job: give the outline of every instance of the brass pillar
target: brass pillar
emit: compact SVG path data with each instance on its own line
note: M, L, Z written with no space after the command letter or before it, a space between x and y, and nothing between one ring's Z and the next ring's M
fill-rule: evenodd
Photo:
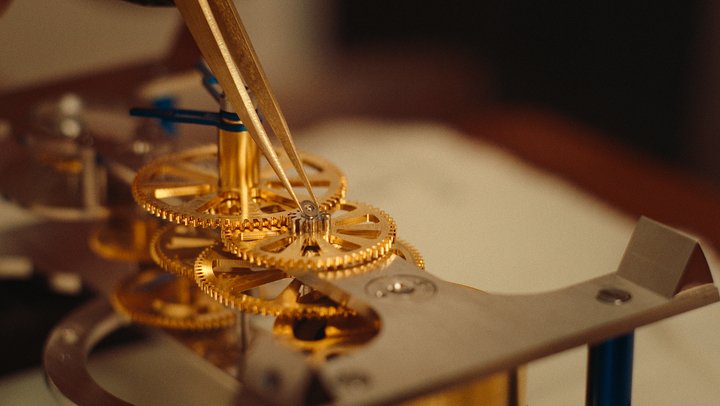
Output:
M256 192L260 178L260 158L258 148L248 131L230 131L218 128L218 187L220 192L226 195L228 199L235 201L239 200L240 216L248 216L250 209L250 203ZM240 124L240 121L231 120L223 117L224 122L230 124Z

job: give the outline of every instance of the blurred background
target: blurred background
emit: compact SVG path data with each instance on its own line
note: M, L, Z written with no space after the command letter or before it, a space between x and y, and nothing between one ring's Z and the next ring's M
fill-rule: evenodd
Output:
M604 215L603 206L608 201L630 216L601 221L623 223L606 234L600 225L585 236L598 258L609 251L610 263L623 248L633 220L641 213L712 236L716 247L720 242L720 219L716 214L720 176L720 115L720 53L715 49L720 40L720 4L697 0L664 4L633 2L613 5L578 2L536 2L528 0L503 0L441 2L318 0L309 1L263 0L236 0L237 5L291 128L297 133L329 119L352 116L436 122L461 129L465 135L491 141L516 153L521 143L533 144L531 161L552 172L554 161L586 158L569 139L600 139L600 143L582 141L584 146L597 146L601 157L609 144L615 152L630 150L623 163L651 163L652 177L641 176L617 183L613 180L627 176L626 166L605 174L592 160L581 168L602 181L589 190L602 198L635 189L631 200L613 199L581 205ZM168 56L190 70L199 55L174 8L146 8L117 0L15 0L0 21L0 97L0 116L14 109L14 97L61 81L151 63L151 76L162 79L169 71L160 61ZM34 279L29 282L0 284L0 326L9 326L0 337L5 368L0 375L39 365L41 345L53 323L93 294L87 290L71 299L47 290L45 280ZM537 241L557 240L557 249L544 254L560 261L577 235L556 233L550 239L541 233L555 231L541 222L556 225L560 205L528 228L521 213L514 218L522 234L530 227L540 231ZM673 188L689 179L702 181L701 204L685 207L685 189ZM438 189L464 183L464 167L458 164L455 182L443 182L445 173L436 172ZM685 175L672 184L644 181L666 177L667 170ZM556 171L581 185L589 178L569 173L566 166ZM566 214L567 228L579 234L578 220ZM507 229L506 246L518 243L518 237ZM562 133L561 143L546 142L554 138L536 134ZM546 184L524 175L518 183ZM544 246L529 238L526 246L541 250ZM9 219L17 214L3 206L0 213ZM543 189L533 196L564 195ZM603 248L597 241L611 241L611 249ZM479 201L469 200L465 204L476 210ZM436 240L426 245L442 252ZM508 218L486 210L485 216ZM7 248L10 238L0 241L0 248ZM122 96L106 94L109 103ZM410 164L399 159L398 170ZM523 251L531 261L535 252ZM414 135L420 142L426 132ZM528 206L544 206L528 200ZM592 257L593 264L605 263Z
M538 106L589 125L603 135L676 166L687 168L720 181L720 165L715 157L720 149L716 134L720 123L715 112L720 84L716 46L720 31L715 23L720 16L720 7L711 1L685 1L661 6L635 2L612 5L575 3L545 4L527 0L432 2L420 6L408 0L359 2L322 0L290 4L279 1L242 0L237 2L265 67L293 125L302 125L329 116L352 113L367 113L389 116L423 116L435 119L457 118L459 113L502 104ZM72 0L50 3L38 0L12 2L0 24L3 57L0 63L0 91L8 91L75 74L157 58L171 47L181 24L174 9L145 9L116 0Z

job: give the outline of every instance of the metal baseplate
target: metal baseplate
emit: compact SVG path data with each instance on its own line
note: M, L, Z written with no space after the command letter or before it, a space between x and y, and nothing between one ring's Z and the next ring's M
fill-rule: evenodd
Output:
M636 227L617 271L552 292L526 295L502 295L490 294L441 280L398 257L383 268L373 272L335 280L320 279L314 272L289 271L294 277L362 315L380 321L380 331L374 339L352 352L323 362L314 362L266 332L258 331L252 334L242 361L236 398L239 404L331 404L354 405L393 404L460 385L497 372L512 370L531 361L581 345L597 343L649 324L720 300L704 255L696 239L647 218L642 218ZM49 337L43 358L49 383L58 396L76 403L127 404L97 385L87 372L86 357L94 345L112 330L127 324L105 302L96 302L68 317Z

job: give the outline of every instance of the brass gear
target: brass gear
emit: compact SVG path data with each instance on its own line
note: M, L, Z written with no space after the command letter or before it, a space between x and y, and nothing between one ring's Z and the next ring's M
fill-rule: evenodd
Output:
M108 218L90 232L88 243L92 251L102 258L113 261L134 262L147 262L152 258L148 249L148 242L159 227L157 220L137 210L112 210Z
M202 293L191 281L186 278L176 276L155 268L140 271L124 280L114 292L111 298L111 303L117 312L126 316L135 322L162 328L180 330L203 330L224 328L233 325L235 321L235 314L230 310L225 308Z
M228 252L223 250L222 245L218 243L204 250L197 258L195 265L196 282L202 291L225 306L241 311L256 314L274 316L285 316L295 318L321 318L353 315L354 311L340 306L326 299L322 299L317 291L304 292L308 289L298 280L291 278L279 269L258 268Z
M195 278L194 263L198 255L206 248L216 243L219 237L217 232L213 230L193 228L176 224L168 224L157 232L150 243L150 253L156 264L164 270L194 280Z
M245 243L242 230L225 229L223 239L230 250L241 258L263 267L287 270L298 269L322 272L329 271L342 271L367 265L386 256L392 247L396 232L395 222L387 213L363 203L343 202L329 211L330 217L325 231L308 232L283 229L277 236L266 238L249 243ZM296 212L291 215L297 219L300 216Z
M152 214L175 223L194 227L256 229L283 227L287 215L296 209L296 205L269 166L262 168L258 188L252 191L249 201L244 206L239 191L225 191L218 188L217 145L208 145L159 158L139 170L132 185L132 193L139 205ZM339 169L328 161L306 154L301 154L301 159L308 171L308 177L322 209L327 210L337 205L344 196L346 187L345 177ZM290 176L291 183L298 188L296 193L303 199L302 182L298 176ZM290 173L294 173L289 159L283 155L281 161Z

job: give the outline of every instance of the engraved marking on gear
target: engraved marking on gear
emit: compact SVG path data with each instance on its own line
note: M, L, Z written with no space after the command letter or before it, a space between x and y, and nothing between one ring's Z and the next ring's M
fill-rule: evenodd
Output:
M111 303L117 312L124 315L135 322L156 327L181 330L204 330L224 328L231 326L235 323L235 313L204 295L191 281L186 278L176 276L158 269L149 269L140 271L124 280L111 296Z
M284 231L277 236L260 240L255 243L244 245L237 242L242 236L242 232L227 230L234 234L225 238L228 248L240 257L260 266L288 270L295 269L321 272L339 270L365 265L384 257L391 249L396 233L395 221L383 211L362 203L344 202L331 210L330 229L328 234Z
M220 243L204 250L198 257L195 264L196 280L199 287L208 295L224 305L237 310L261 315L314 318L355 315L354 311L338 305L314 291L304 292L309 289L298 280L288 277L282 270L259 268L223 250Z
M251 192L249 199L243 199L239 190L218 190L217 145L208 145L157 159L139 170L132 185L132 193L138 204L152 214L175 223L193 227L231 227L245 230L282 227L287 220L287 215L298 207L269 166L261 169L259 187ZM346 187L345 177L336 166L320 158L302 153L301 158L322 210L329 210L338 204L344 196ZM281 162L287 171L291 184L297 188L296 192L301 200L306 199L302 182L295 173L288 158L281 154Z

